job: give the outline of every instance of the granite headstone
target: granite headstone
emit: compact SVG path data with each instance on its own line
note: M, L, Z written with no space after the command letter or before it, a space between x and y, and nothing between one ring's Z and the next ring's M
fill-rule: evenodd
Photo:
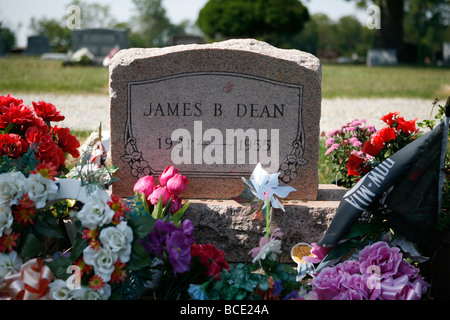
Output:
M127 48L127 33L126 29L118 28L91 28L87 29L74 29L72 32L72 48L73 52L86 47L94 56L97 63L101 63L105 57L109 54L114 47L118 46L122 49Z
M120 180L113 184L113 193L122 196L133 196L133 187L138 178L147 175L159 176L166 166L175 165L179 171L189 179L188 189L183 194L183 198L214 199L229 199L239 194L244 188L241 177L248 178L259 161L269 173L280 172L280 183L294 187L297 191L290 194L288 199L316 200L318 190L318 166L321 102L321 65L319 60L310 54L296 50L283 50L253 39L241 39L201 45L183 45L154 49L130 49L118 51L110 63L111 160L114 165L119 167L116 177Z
M51 52L50 41L48 37L44 35L39 35L37 36L32 36L28 37L27 50L26 48L25 54L34 55L41 55L45 53Z
M367 65L370 66L393 66L398 64L397 54L396 50L392 49L369 49L367 55Z

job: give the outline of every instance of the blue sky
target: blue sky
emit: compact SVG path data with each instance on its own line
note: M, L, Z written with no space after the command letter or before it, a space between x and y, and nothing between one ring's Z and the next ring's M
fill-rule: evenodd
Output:
M66 9L72 1L70 0L0 0L0 20L18 35L18 46L26 46L27 36L32 35L28 29L31 18L34 17L38 19L45 17L50 18L61 19L66 13ZM303 0L302 3L307 6L311 14L320 12L326 14L331 18L336 20L345 15L354 15L361 21L365 21L367 18L366 10L356 9L354 2L342 0ZM208 0L163 0L163 4L171 21L177 23L185 20L196 21L199 10L203 7ZM129 21L130 17L135 14L132 0L84 0L84 2L106 4L110 6L112 15L119 21Z

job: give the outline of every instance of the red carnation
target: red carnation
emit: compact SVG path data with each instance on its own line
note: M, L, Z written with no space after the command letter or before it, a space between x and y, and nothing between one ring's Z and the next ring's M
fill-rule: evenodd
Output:
M219 280L222 269L229 270L229 264L225 260L225 256L224 252L218 249L212 244L207 244L201 245L193 244L191 247L191 257L197 256L203 266L208 269L204 272L211 277L215 277L217 275L216 279Z
M376 133L376 136L380 138L383 142L390 142L391 140L395 140L395 130L392 128L388 126L385 126Z
M381 118L382 121L391 126L395 124L397 117L400 114L397 110L396 112L390 113L382 117Z
M18 106L24 103L22 99L17 99L9 94L6 96L0 96L0 112L2 112L2 108L5 107L5 108L9 108L10 104L13 104L17 106Z
M374 157L378 155L378 154L382 148L382 145L380 148L380 145L376 144L369 140L365 142L361 150L364 153Z
M399 117L397 120L397 129L405 133L409 134L416 133L419 131L416 127L415 121L416 123L417 118L409 121L405 121L403 117Z
M39 103L32 102L35 111L37 116L40 117L45 121L53 121L55 122L62 121L66 118L60 114L60 113L53 104L42 101L37 102Z
M37 146L37 159L41 161L50 162L59 169L60 164L65 164L65 158L64 153L53 140L52 135L48 132L46 132L37 127L33 126L28 128L25 133L25 137L28 143Z
M351 154L347 163L347 166L348 176L352 175L357 176L361 175L361 166L364 160L362 159L364 158L359 157L354 154Z
M75 136L70 134L70 129L68 128L59 128L57 126L53 127L53 129L58 138L58 145L63 151L68 153L72 155L74 158L78 158L80 155L80 153L78 149L80 147L80 143Z
M28 106L23 104L17 105L14 103L10 103L9 107L2 106L1 110L2 114L0 114L0 128L5 128L11 123L15 125L22 125L31 124L35 118L34 111Z
M5 155L10 158L17 159L20 155L24 153L28 150L28 146L26 142L23 138L16 134L5 134L0 136L0 154L1 156Z

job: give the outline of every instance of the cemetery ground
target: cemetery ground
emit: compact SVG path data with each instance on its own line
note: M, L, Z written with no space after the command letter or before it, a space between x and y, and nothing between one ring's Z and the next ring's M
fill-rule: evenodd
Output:
M401 112L406 117L416 117L420 120L429 117L433 99L438 97L443 105L450 94L450 68L414 66L368 67L364 65L352 65L322 64L322 110L321 131L326 132L354 119L363 117L376 126L381 124L376 121L384 114L395 109ZM12 94L28 103L42 99L56 105L66 117L65 126L70 127L81 141L85 140L101 121L105 130L109 130L109 121L108 68L87 66L63 66L61 61L44 60L33 56L13 56L0 59L0 94ZM319 164L319 183L329 183L334 180L324 161L325 140L322 137Z

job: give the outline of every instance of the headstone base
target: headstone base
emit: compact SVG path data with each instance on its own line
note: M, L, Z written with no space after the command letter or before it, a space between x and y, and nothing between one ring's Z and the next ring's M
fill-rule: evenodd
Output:
M185 219L191 220L195 228L196 243L201 244L211 243L224 252L226 260L230 263L249 262L253 259L248 253L252 248L259 246L259 240L265 233L265 219L255 219L248 206L241 205L232 200L199 200L189 199L190 205L184 215ZM317 201L301 201L295 200L283 201L285 212L278 210L274 210L270 227L271 231L279 227L283 234L282 241L282 252L281 261L287 263L291 262L290 251L293 245L300 242L310 243L319 241L326 231L333 218L342 197L347 190L333 185L319 185Z

